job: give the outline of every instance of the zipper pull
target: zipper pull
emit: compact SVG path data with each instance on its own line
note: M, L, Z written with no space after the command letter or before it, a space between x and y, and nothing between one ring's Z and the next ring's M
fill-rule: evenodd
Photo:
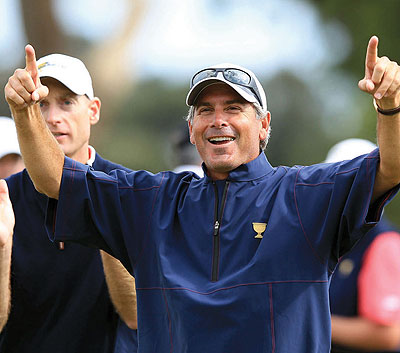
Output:
M220 225L218 220L216 220L214 226L214 236L217 236L219 232Z

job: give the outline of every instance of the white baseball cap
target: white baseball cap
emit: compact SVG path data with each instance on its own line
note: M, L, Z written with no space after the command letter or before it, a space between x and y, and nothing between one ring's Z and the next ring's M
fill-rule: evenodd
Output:
M21 155L18 142L16 128L14 122L11 118L0 116L0 159L9 154L16 154Z
M369 140L356 138L350 138L339 142L330 149L324 162L327 163L337 162L345 160L349 160L357 157L361 155L369 153L378 147Z
M259 103L263 111L267 112L267 99L263 88L259 81L253 72L245 68L235 64L227 63L222 63L211 66L201 70L194 74L190 82L190 90L186 99L186 104L190 106L194 105L198 97L204 89L211 85L222 82L230 86L247 101L251 103Z
M61 54L50 54L39 59L37 62L39 77L51 77L57 80L63 84L73 92L78 95L86 95L90 99L94 99L94 94L91 77L86 67L82 61L73 57Z

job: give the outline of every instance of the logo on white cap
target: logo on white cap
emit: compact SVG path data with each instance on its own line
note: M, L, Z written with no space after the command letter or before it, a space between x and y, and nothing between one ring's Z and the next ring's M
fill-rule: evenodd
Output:
M91 77L86 67L82 61L73 57L61 54L51 54L39 59L37 63L39 76L40 78L45 77L52 77L60 82L77 95L87 95L89 99L93 99L94 95Z

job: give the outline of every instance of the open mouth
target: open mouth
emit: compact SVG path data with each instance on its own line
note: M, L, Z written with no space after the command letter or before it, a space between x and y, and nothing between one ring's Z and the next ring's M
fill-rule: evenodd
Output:
M61 136L66 136L66 134L65 133L53 132L52 133L55 138L63 137Z
M235 138L233 137L221 136L219 137L213 137L208 139L209 142L216 145L224 144L235 140Z

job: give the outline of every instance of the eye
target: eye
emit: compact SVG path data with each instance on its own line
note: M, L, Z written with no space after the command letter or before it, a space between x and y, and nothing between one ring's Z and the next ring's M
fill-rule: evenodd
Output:
M239 106L229 106L225 109L228 111L230 111L234 112L239 111L241 110Z
M48 104L45 100L44 100L40 101L39 104L40 108L44 108L49 105Z
M71 105L72 103L72 101L70 100L65 100L64 103L66 105Z
M203 107L199 109L199 112L200 114L205 113L211 112L213 110L209 107Z

